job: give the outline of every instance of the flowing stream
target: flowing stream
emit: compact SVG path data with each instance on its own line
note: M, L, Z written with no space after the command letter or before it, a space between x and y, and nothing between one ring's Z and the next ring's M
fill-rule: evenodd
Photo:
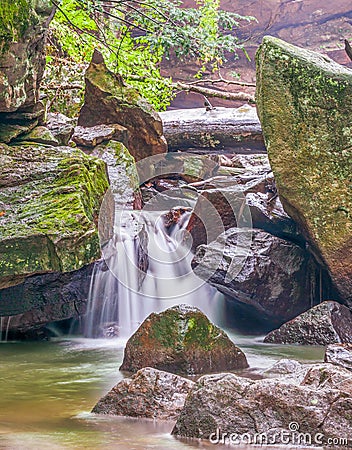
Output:
M167 211L148 211L118 212L115 221L115 232L104 251L105 260L102 264L97 265L93 274L88 305L88 312L85 319L85 336L92 337L117 334L122 337L129 337L150 313L164 310L176 304L184 303L198 307L213 321L218 321L218 314L222 311L223 297L218 291L194 275L191 266L193 256L189 245L185 245L185 229L191 213L184 211L177 222L167 226L166 219ZM146 267L141 271L141 260Z
M200 448L205 449L215 448L213 444L178 440L170 435L174 423L156 423L150 420L144 420L104 416L100 417L89 413L98 399L124 376L117 370L122 361L124 341L120 339L92 339L64 338L48 342L26 343L0 343L1 362L0 367L1 393L0 398L0 449L13 450L65 450L69 449L86 450L183 450ZM246 375L257 376L262 368L270 367L276 360L285 357L306 361L322 361L324 352L323 347L274 346L261 343L259 338L240 336L228 330L231 337L246 353L251 369ZM240 450L245 450L245 446L235 446ZM215 446L220 449L229 446Z

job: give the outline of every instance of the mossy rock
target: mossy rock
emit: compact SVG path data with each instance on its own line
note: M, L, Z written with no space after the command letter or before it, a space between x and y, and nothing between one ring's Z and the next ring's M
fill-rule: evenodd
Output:
M256 55L257 69L257 107L271 164L281 199L286 210L299 224L313 251L328 268L341 296L348 301L352 301L352 138L352 71L317 53L299 48L273 37L265 37Z
M163 130L161 118L153 108L139 93L136 89L125 84L121 77L108 70L101 54L95 49L92 61L85 74L85 102L80 112L78 126L91 127L103 124L107 125L114 124L119 124L128 130L127 146L131 154L137 161L156 154L167 152L167 145L163 135Z
M100 159L86 155L79 150L68 147L51 147L36 145L10 147L0 143L0 285L1 289L20 282L30 274L58 271L66 272L76 270L100 257L99 240L97 230L97 222L101 202L109 184L107 176L105 163Z
M145 320L136 332L129 340L126 345L123 362L120 370L134 372L145 367L153 367L157 369L179 374L200 374L216 372L226 370L242 369L248 367L246 358L242 351L231 341L224 331L212 324L206 316L197 308L186 305L177 305L159 314L153 313Z

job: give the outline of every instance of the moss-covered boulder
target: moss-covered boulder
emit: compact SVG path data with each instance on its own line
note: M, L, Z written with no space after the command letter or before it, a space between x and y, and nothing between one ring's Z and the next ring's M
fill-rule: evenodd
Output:
M39 93L39 86L43 75L45 64L45 57L44 48L46 37L46 31L55 11L53 4L50 0L1 0L0 7L0 112L10 112L33 105L38 101Z
M56 271L65 272L76 270L98 258L100 253L97 223L101 201L108 187L108 181L105 164L102 160L88 156L79 150L68 147L52 147L36 145L11 147L0 143L0 289L22 282L27 275Z
M226 333L211 323L207 317L197 308L186 305L177 305L159 314L153 313L145 320L136 332L129 340L126 345L123 362L120 370L134 372L145 367L153 367L157 369L179 374L198 374L211 373L226 370L242 369L248 367L248 363L244 354L229 338Z
M78 121L78 126L91 127L103 124L119 124L128 129L127 147L136 160L167 151L167 145L163 133L162 121L158 114L154 111L151 105L139 94L137 90L125 84L121 78L108 70L101 54L96 50L93 56L92 61L85 75L85 102L81 110Z
M352 160L352 71L317 53L299 48L272 37L265 37L257 53L257 107L271 164L281 199L288 214L299 223L311 247L327 266L342 297L352 303L352 188L351 184Z

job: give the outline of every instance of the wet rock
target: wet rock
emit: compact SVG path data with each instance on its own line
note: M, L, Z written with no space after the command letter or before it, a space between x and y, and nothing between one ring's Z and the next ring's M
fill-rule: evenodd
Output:
M192 265L197 276L206 281L236 301L253 307L264 316L276 323L281 323L310 308L311 294L316 283L317 267L309 254L303 249L297 245L289 242L258 229L231 228L207 245L200 245L197 249Z
M0 289L23 282L24 278L33 274L58 271L67 272L76 270L92 262L100 257L100 251L97 227L97 219L102 199L108 187L108 180L104 161L83 154L80 150L67 147L53 147L37 145L29 146L8 146L1 143L0 153Z
M347 307L336 302L330 301L326 301L312 308L284 324L278 329L271 332L265 337L264 342L284 344L317 345L325 345L339 343L347 343L352 342L352 313Z
M264 151L263 139L259 120L255 108L248 105L245 105L239 108L226 108L218 107L208 111L204 108L197 108L177 110L173 110L160 113L163 123L164 133L170 149L195 148L213 148L235 147L244 142L256 143L257 149Z
M56 139L48 128L44 126L38 126L33 129L33 130L26 134L19 136L21 137L17 139L17 142L28 142L33 143L31 142L42 144L53 146L58 146L59 144L58 140Z
M45 55L44 48L46 40L47 29L56 9L49 0L43 0L32 6L32 2L14 2L6 0L0 3L0 32L1 36L0 51L0 112L13 112L33 105L39 101L39 87L42 79L45 66Z
M305 378L288 379L284 378L254 381L231 374L220 374L203 376L199 379L187 398L183 409L172 432L173 435L192 438L210 439L214 443L225 433L234 440L231 444L288 444L286 436L290 436L290 443L298 446L326 444L329 438L345 438L349 441L352 431L350 412L352 404L352 383L349 371L329 365L317 365L305 368ZM299 433L308 433L312 440L302 441Z
M302 367L301 363L295 360L287 359L281 359L275 363L272 367L263 371L263 375L273 377L285 375L295 373L298 369Z
M52 134L59 143L59 144L64 146L68 144L73 134L76 120L68 117L63 114L59 113L48 113L47 121L46 126L50 130Z
M127 145L128 130L120 125L116 124L106 125L102 124L95 126L89 127L85 127L79 126L75 127L74 133L72 139L76 144L85 147L94 147L99 144L105 141L108 141L112 139L119 141Z
M62 273L57 272L27 277L21 284L4 289L0 289L0 309L2 337L12 339L33 338L35 330L42 330L48 323L66 319L77 318L85 313L93 268L93 263L77 271Z
M260 228L276 236L298 242L302 242L303 238L298 231L294 221L285 213L277 193L274 179L271 171L264 166L248 165L241 174L228 177L226 181L221 177L210 180L200 185L193 184L198 190L199 196L187 228L192 237L194 250L201 244L209 243L215 239L224 231L230 228L238 226L239 221L246 227Z
M306 238L320 259L326 264L341 297L350 303L352 302L352 247L351 230L352 226L350 177L352 166L351 102L345 100L352 97L352 70L339 65L327 57L311 51L305 50L271 37L265 37L257 53L257 107L263 130L269 157L281 199L286 211L300 226Z
M167 146L163 134L162 120L149 103L140 96L137 90L125 84L121 78L108 70L100 53L95 51L92 61L85 75L86 88L85 93L85 102L81 110L78 121L78 126L89 127L104 124L118 124L126 128L129 133L127 147L137 161L149 156L167 151Z
M199 309L185 305L178 305L159 314L153 313L145 320L136 332L129 340L126 345L123 362L120 370L133 372L144 367L151 367L179 374L198 374L215 372L225 370L242 369L248 367L245 355L228 337L223 331L211 323Z
M352 344L350 343L348 344L335 344L329 345L326 349L325 358L325 362L334 364L342 367L349 370L352 370ZM351 338L352 341L352 335Z
M135 417L141 417L160 420L176 420L183 407L186 397L194 384L192 381L170 373L147 367L138 371L131 379L125 379L120 382L105 396L96 404L92 411L93 413Z

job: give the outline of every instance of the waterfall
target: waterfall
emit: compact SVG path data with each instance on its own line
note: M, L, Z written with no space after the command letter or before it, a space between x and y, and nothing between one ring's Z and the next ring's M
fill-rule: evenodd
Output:
M93 273L84 328L85 335L89 337L110 336L117 335L128 338L151 312L159 312L176 304L184 303L199 307L211 320L216 321L215 313L222 298L216 289L205 283L194 274L191 267L192 253L185 237L187 223L191 213L183 211L177 223L167 224L165 218L166 211L144 211L119 211L115 218L114 235L103 251L104 260L97 264Z

